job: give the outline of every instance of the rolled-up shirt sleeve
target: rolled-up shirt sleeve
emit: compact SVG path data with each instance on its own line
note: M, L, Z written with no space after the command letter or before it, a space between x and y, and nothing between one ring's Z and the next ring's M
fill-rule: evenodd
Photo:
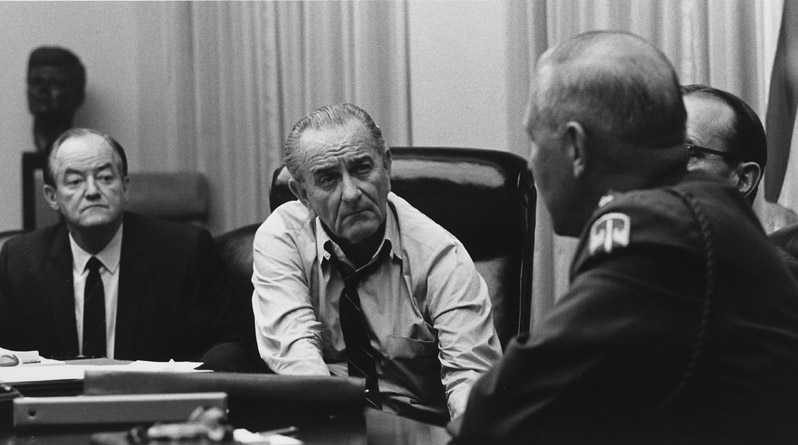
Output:
M486 283L477 271L469 255L460 243L451 243L429 258L429 273L427 277L428 301L434 328L438 332L439 344L439 357L442 369L442 382L446 390L450 414L454 419L464 411L471 387L476 380L501 358L501 347L492 321L491 304Z
M303 252L302 244L298 242L303 221L277 209L257 231L253 246L253 275L252 280L254 288L252 302L255 321L256 337L260 356L273 371L279 374L312 375L329 375L329 371L323 359L321 340L321 324L317 319L312 305L310 288L303 261L313 261L312 252Z

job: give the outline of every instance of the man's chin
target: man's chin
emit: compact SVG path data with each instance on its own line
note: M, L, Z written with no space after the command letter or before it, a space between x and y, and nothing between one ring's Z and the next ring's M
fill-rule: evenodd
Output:
M110 226L115 224L119 220L109 215L89 215L81 219L78 223L78 227L83 228L98 228Z
M350 244L355 245L359 244L371 237L375 235L380 226L377 224L362 224L357 227L353 228L345 234L345 238Z

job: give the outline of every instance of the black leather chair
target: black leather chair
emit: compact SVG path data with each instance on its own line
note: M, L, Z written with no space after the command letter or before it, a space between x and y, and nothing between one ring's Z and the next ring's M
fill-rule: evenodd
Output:
M255 233L261 223L254 223L227 232L215 238L216 243L222 258L228 267L231 281L231 291L236 298L251 299L254 288L251 281L253 270L253 244Z
M495 150L440 147L395 147L391 149L393 159L391 177L392 190L451 232L464 244L488 286L492 300L495 325L503 348L513 336L529 331L531 312L531 294L536 195L531 173L524 158L514 154ZM270 194L270 206L272 211L282 204L295 198L288 188L289 172L282 166L274 172ZM251 266L251 242L249 262Z

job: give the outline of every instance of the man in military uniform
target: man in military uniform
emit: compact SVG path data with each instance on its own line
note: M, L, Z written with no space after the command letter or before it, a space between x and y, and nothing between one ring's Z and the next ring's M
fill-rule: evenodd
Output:
M503 359L474 385L464 415L450 426L461 443L664 443L795 442L798 427L798 288L766 237L749 205L732 185L704 172L686 172L685 111L675 71L663 54L642 39L625 33L591 32L574 37L543 54L536 68L526 123L532 143L531 164L539 191L559 235L581 237L571 270L571 288L531 333L510 343Z

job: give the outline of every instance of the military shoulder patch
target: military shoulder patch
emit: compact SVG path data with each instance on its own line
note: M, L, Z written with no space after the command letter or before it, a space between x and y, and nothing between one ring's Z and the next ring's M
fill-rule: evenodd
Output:
M589 232L589 253L592 255L598 252L611 253L614 249L624 247L629 244L630 234L630 219L628 215L621 213L608 213L597 219L592 225Z

